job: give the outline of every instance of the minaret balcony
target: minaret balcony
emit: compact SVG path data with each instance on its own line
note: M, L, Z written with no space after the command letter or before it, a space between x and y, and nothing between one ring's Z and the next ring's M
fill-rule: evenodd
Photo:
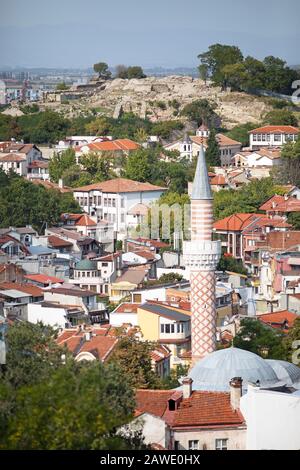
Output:
M189 241L183 242L183 254L184 262L185 266L191 269L204 270L210 271L211 270L215 270L221 256L221 241L199 241Z

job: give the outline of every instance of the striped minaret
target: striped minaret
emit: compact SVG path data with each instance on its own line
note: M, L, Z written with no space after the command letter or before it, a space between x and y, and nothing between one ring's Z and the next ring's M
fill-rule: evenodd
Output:
M191 198L191 241L184 242L183 249L185 264L190 270L191 298L191 327L192 359L193 365L197 360L216 350L216 325L215 270L220 257L221 247L219 241L212 241L213 216L212 197L203 146L201 147L198 157Z

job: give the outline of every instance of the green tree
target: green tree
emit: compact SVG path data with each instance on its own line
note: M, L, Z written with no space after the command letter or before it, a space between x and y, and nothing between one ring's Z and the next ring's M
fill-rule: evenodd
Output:
M231 256L226 256L223 254L218 264L217 269L218 271L222 271L224 272L226 271L238 273L245 275L247 274L247 270L244 268L243 263L239 260L238 260Z
M94 71L98 74L99 78L101 78L105 80L110 79L112 74L111 73L108 67L107 63L103 62L99 62L99 63L94 64L93 69L94 67Z
M264 85L267 90L271 90L277 92L291 94L292 90L291 86L293 81L300 77L296 71L286 66L286 62L279 58L272 56L268 56L263 61L266 72L265 73L265 81Z
M120 64L116 66L115 76L116 78L127 79L128 77L128 70L126 66L122 64Z
M154 350L155 344L148 341L142 341L138 339L133 335L129 336L120 329L119 334L120 339L110 358L109 362L114 364L119 367L127 378L129 384L134 388L160 388L160 379L155 373L152 368L150 352Z
M297 127L298 125L298 120L293 112L290 111L286 109L275 109L277 110L273 110L266 114L264 118L263 123L269 125L289 125Z
M60 153L54 153L54 154L49 163L49 173L51 181L58 183L59 179L62 177L63 173L71 167L75 166L76 162L75 153L73 149L68 149Z
M105 367L98 361L91 364L78 365L72 361L63 367L50 374L46 380L30 386L20 388L17 392L12 414L7 420L6 434L1 436L1 448L20 450L24 449L31 450L94 450L107 449L111 450L130 449L132 441L117 433L117 429L126 424L132 419L134 407L134 395L123 372L112 366ZM144 447L140 439L135 442L136 448Z
M225 83L227 84L225 85L230 87L234 90L238 90L238 91L242 90L245 85L246 82L248 77L246 69L244 63L237 63L235 64L229 64L224 66L221 70L221 72L224 77L224 83Z
M208 166L221 166L221 159L220 148L217 140L216 133L214 129L211 129L210 132L208 140L208 144L205 155L206 157L206 161Z
M137 150L130 153L127 159L124 169L124 175L126 178L142 182L151 182L153 179L153 175L155 170L155 166L158 162L157 158L157 154L151 149L145 149L141 148Z
M86 124L85 128L89 135L104 136L108 135L111 129L111 124L108 118L104 117L97 117L96 119Z
M206 66L210 76L214 83L215 84L223 87L227 87L226 78L224 74L223 69L226 65L241 63L243 60L243 55L241 51L238 47L234 46L218 44L214 44L209 47L208 51L207 51L198 55L202 65L203 64Z
M57 91L61 91L68 90L69 88L64 81L62 82L61 82L56 85L56 89Z
M283 147L281 153L281 164L273 170L273 175L276 181L281 184L291 184L296 186L300 185L300 140L299 138L294 142L287 142Z
M219 125L220 120L218 116L215 111L216 107L216 104L208 101L207 99L200 99L186 105L183 109L181 113L183 116L187 116L191 121L196 121L198 125L205 124L210 127L214 127Z
M294 230L300 230L300 212L290 212L286 221L292 225Z
M227 133L228 137L235 140L239 142L241 142L242 146L249 146L249 131L260 126L257 124L249 122L250 123L243 124L236 126Z
M233 344L235 347L247 350L264 357L271 359L282 359L284 356L284 350L282 341L283 339L283 333L270 327L255 319L246 318L241 320L241 328L233 340Z
M130 79L135 78L139 79L147 77L146 76L143 71L142 67L138 66L129 66L127 69L127 78Z
M300 331L300 317L299 317L297 318L296 318L292 327L291 327L283 341L284 353L284 359L290 362L294 362L293 357L294 354L298 360L300 359L300 355L298 351L299 351Z
M200 79L202 80L206 83L209 77L209 72L208 65L204 63L203 63L199 65L198 68Z
M56 331L52 328L44 325L40 323L34 324L27 322L17 322L8 328L5 339L7 348L6 367L5 374L0 377L10 384L15 389L27 385L31 385L46 380L51 372L62 366L62 349L55 343Z

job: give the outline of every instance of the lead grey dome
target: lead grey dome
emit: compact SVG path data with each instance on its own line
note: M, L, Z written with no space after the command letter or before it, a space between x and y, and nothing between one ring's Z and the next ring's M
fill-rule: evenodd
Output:
M192 369L188 376L193 379L193 390L225 391L229 391L229 381L235 377L241 377L243 380L243 388L246 389L248 382L256 383L258 380L261 386L266 387L270 387L278 384L279 379L272 367L268 362L259 356L251 352L232 347L231 348L215 351L199 361Z
M286 361L280 360L272 360L270 359L265 361L271 366L278 377L280 381L284 382L288 385L292 385L300 382L300 368L293 364Z

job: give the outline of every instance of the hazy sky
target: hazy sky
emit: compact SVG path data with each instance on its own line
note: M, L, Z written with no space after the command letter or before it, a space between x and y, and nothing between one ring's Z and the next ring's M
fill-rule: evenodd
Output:
M144 66L193 66L198 64L197 54L206 50L209 45L217 42L239 45L245 55L251 54L261 59L267 55L275 55L284 58L290 64L300 64L299 52L300 36L299 20L300 16L300 0L118 0L0 0L0 65L16 66L75 67L86 67L98 61L107 61L110 65L123 64L140 64Z

